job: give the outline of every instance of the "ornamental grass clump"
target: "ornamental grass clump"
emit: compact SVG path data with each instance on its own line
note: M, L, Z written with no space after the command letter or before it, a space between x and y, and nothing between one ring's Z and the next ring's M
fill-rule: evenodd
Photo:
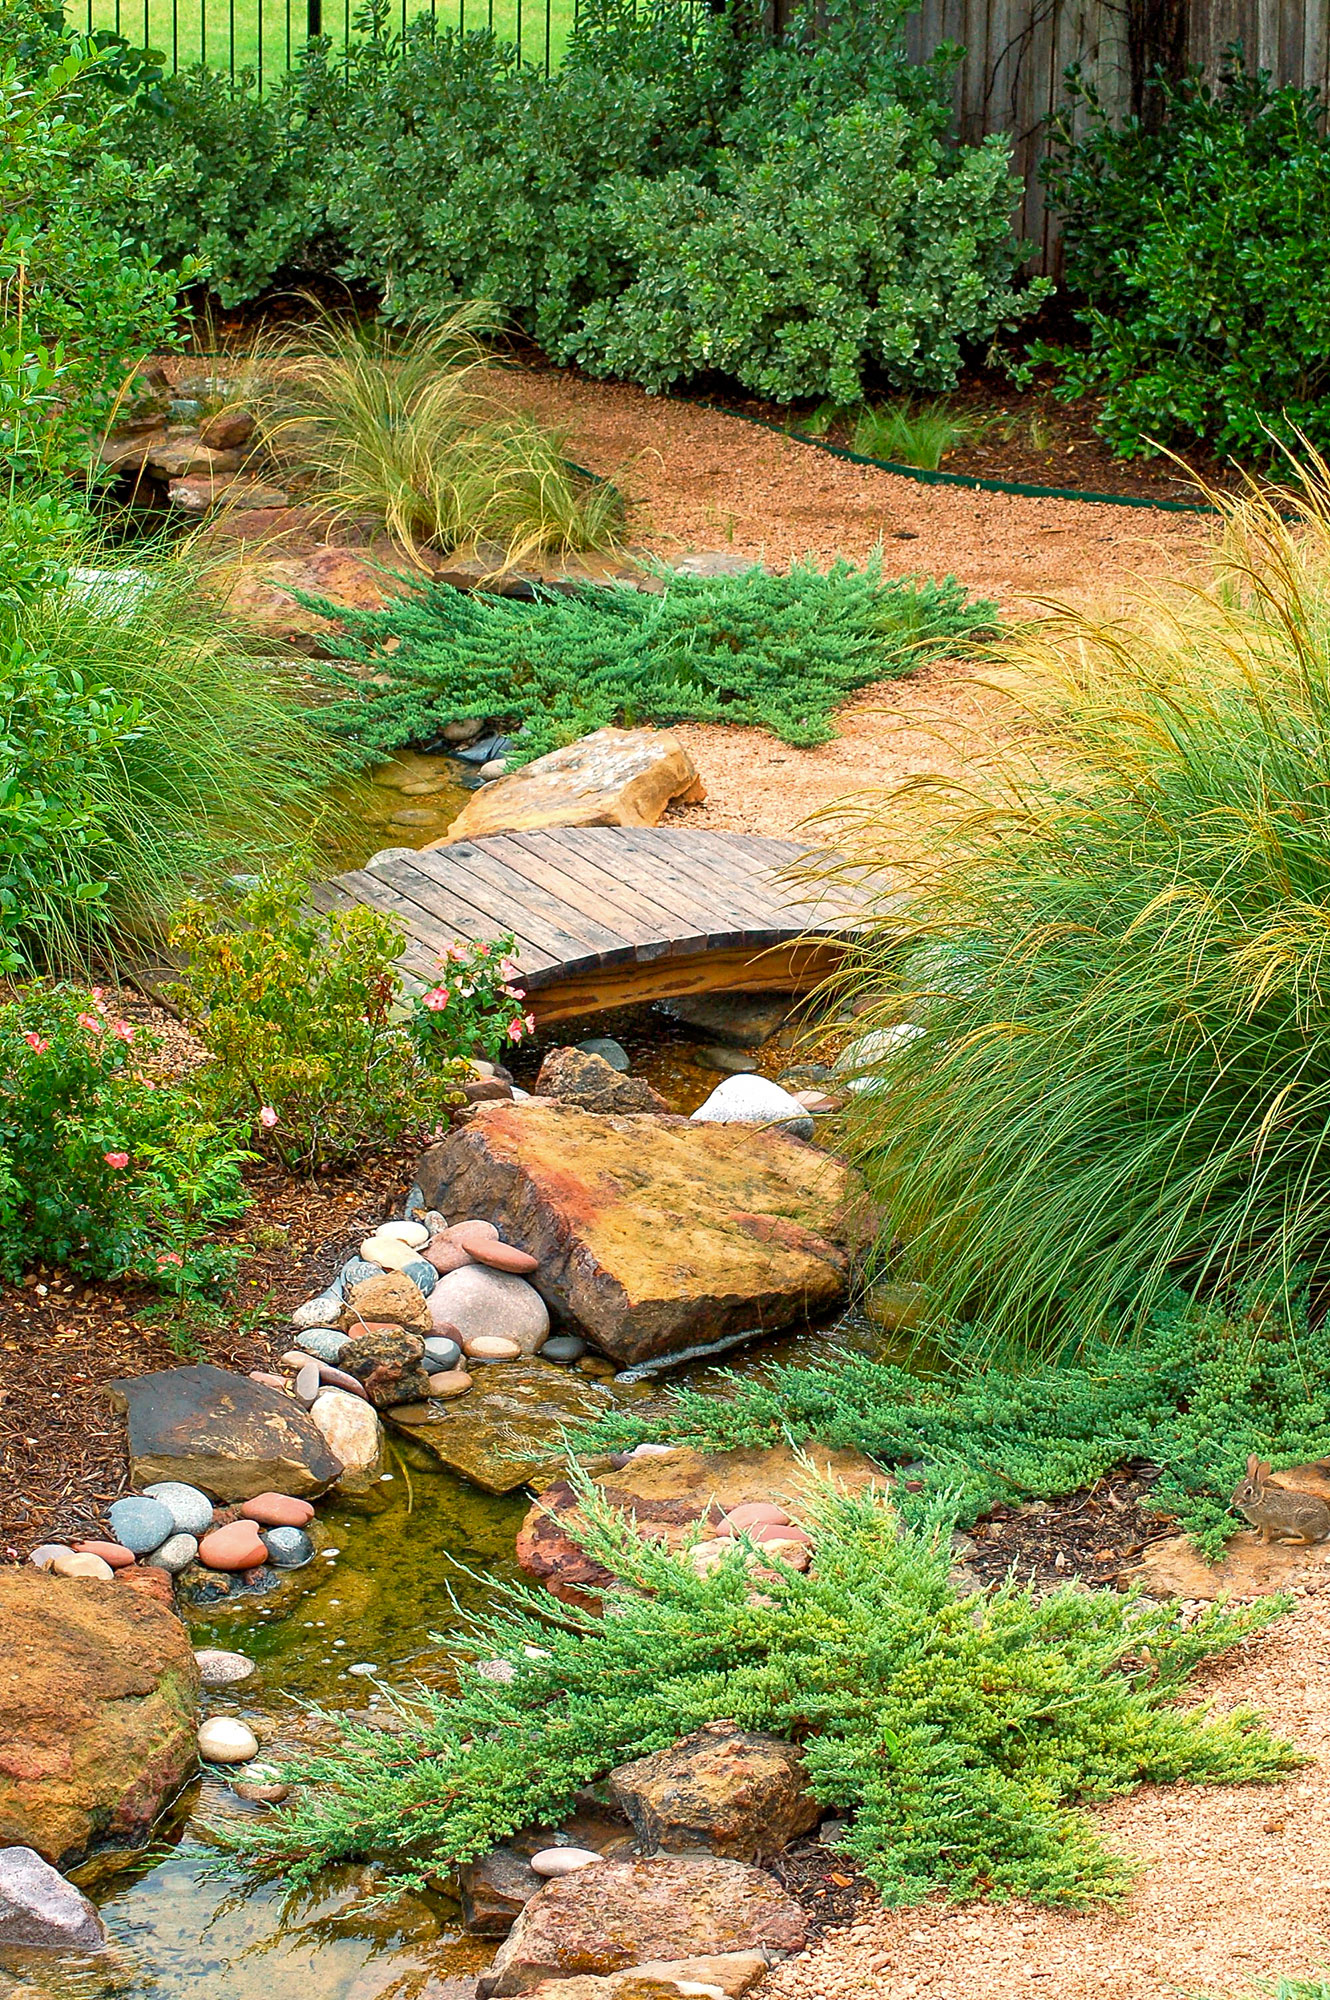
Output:
M441 315L417 315L399 329L380 319L367 324L321 315L291 335L267 397L262 443L279 464L311 481L316 502L335 518L372 516L414 558L422 545L445 551L487 543L505 551L499 568L537 557L610 547L623 518L618 490L575 469L562 455L562 439L514 407L511 378L498 366L486 339L500 330L494 309L483 302L466 302Z
M583 1484L581 1538L588 1553L623 1580L602 1619L526 1588L510 1591L512 1607L477 1622L474 1665L462 1666L454 1695L418 1689L398 1700L402 1732L390 1735L329 1715L337 1745L287 1766L295 1801L255 1823L216 1829L225 1845L302 1883L329 1861L375 1856L408 1880L484 1853L522 1827L558 1825L581 1787L719 1717L800 1742L814 1798L851 1821L841 1843L892 1904L913 1904L934 1890L1077 1904L1121 1893L1131 1865L1107 1849L1083 1806L1150 1783L1270 1780L1301 1761L1247 1710L1220 1714L1177 1702L1195 1666L1267 1624L1283 1601L1232 1608L1206 1605L1189 1623L1178 1607L1070 1587L1042 1597L1010 1584L980 1598L958 1598L949 1581L952 1511L937 1502L903 1524L883 1497L822 1488L807 1516L818 1549L807 1575L772 1561L756 1595L745 1565L760 1554L740 1544L713 1574L699 1576L687 1556L649 1543Z
M1224 518L1206 583L1143 602L1134 617L1107 622L1071 612L1023 632L994 654L1006 700L997 750L960 785L916 778L892 802L862 801L840 815L835 839L856 865L889 863L906 896L884 902L847 976L864 1034L910 1022L918 1032L872 1043L846 1118L847 1139L889 1213L897 1273L923 1283L934 1326L966 1329L970 1347L1073 1353L1087 1340L1135 1336L1170 1294L1223 1302L1247 1293L1285 1312L1303 1285L1319 1318L1330 1273L1330 481L1316 460L1296 493L1213 497Z

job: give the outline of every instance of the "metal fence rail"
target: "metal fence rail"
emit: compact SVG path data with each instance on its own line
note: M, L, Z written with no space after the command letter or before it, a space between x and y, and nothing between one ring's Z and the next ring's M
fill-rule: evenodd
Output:
M83 30L109 29L161 54L172 73L201 65L236 80L249 79L259 91L296 65L306 42L326 37L335 53L349 53L359 39L356 24L359 0L276 0L73 0L68 14ZM518 60L542 67L547 74L558 65L577 16L577 0L400 0L400 19L394 6L393 25L403 34L420 17L463 32L485 28L514 47Z

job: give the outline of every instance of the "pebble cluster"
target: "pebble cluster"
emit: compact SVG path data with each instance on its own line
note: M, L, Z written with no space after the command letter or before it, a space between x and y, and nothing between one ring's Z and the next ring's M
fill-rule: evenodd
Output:
M148 1569L172 1578L196 1562L209 1569L225 1572L253 1571L267 1565L284 1569L299 1568L313 1558L314 1544L306 1529L315 1512L309 1501L276 1493L262 1493L234 1508L217 1509L204 1491L182 1482L168 1480L114 1502L108 1513L112 1539L83 1541L70 1545L44 1544L30 1552L29 1562L56 1574L110 1581L120 1573Z

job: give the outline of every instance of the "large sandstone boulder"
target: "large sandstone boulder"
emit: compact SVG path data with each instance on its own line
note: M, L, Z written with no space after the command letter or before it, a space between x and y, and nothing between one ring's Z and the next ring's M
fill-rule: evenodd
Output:
M240 1502L270 1490L306 1499L328 1490L343 1469L318 1428L295 1400L254 1380L205 1363L112 1381L107 1388L116 1407L126 1413L132 1484L141 1489L167 1480L198 1487L220 1504Z
M657 824L671 801L699 802L707 796L691 757L675 737L661 730L603 728L478 790L438 846L506 831L525 831L554 826L648 826Z
M747 1448L705 1453L684 1446L662 1454L631 1458L626 1465L594 1475L593 1482L610 1506L633 1516L639 1533L673 1549L680 1547L700 1523L714 1528L732 1509L751 1502L775 1501L797 1519L809 1496L809 1480L821 1476L852 1492L887 1486L887 1475L863 1454L811 1444L798 1453L789 1447ZM565 1601L596 1611L614 1576L585 1553L577 1536L581 1519L576 1490L564 1479L542 1491L524 1521L517 1540L516 1557L525 1573Z
M753 1861L771 1857L819 1822L822 1810L807 1790L801 1752L796 1745L769 1734L745 1731L727 1722L712 1723L661 1751L613 1770L608 1777L612 1801L631 1821L642 1853L690 1851L702 1846L731 1859Z
M496 1223L503 1238L538 1257L536 1284L556 1317L575 1322L617 1363L625 1365L782 1326L831 1309L843 1298L856 1257L870 1242L875 1219L860 1178L841 1162L784 1133L742 1125L699 1125L675 1117L597 1115L569 1105L539 1100L480 1106L474 1119L424 1154L417 1173L426 1203L454 1220L481 1215Z
M566 1430L605 1414L614 1405L614 1395L602 1384L535 1359L525 1358L477 1369L474 1387L455 1401L431 1400L393 1407L384 1413L388 1421L431 1451L441 1464L487 1492L497 1496L550 1478L564 1460Z
M99 1581L57 1577L25 1567L0 1570L0 1846L30 1847L58 1869L73 1867L94 1849L137 1845L147 1840L154 1820L195 1769L195 1714L201 1681L187 1632L174 1612L147 1595Z
M763 1953L739 1953L650 1963L605 1976L584 1975L544 1982L536 1989L531 2000L698 2000L698 1996L723 1996L723 2000L738 2000L764 1979L769 1969L769 1960Z
M798 1903L769 1875L731 1859L658 1857L623 1862L603 1861L551 1882L526 1905L494 1961L492 1971L477 1983L478 2000L533 1993L544 1981L584 1974L603 1976L656 1961L763 1951L777 1956L799 1950L805 1941L805 1916Z

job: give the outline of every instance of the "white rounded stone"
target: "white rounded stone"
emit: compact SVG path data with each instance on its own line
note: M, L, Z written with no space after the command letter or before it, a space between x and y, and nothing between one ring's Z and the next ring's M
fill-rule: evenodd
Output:
M542 1850L531 1857L530 1865L534 1873L548 1879L554 1879L576 1873L589 1866L602 1860L602 1856L595 1851L573 1847L555 1847Z
M326 1327L335 1324L342 1310L343 1302L339 1294L328 1292L305 1302L294 1310L290 1317L292 1324L301 1329Z
M780 1085L758 1074L744 1073L726 1077L692 1114L692 1122L735 1123L777 1127L793 1136L809 1140L814 1134L814 1121L804 1106Z
M417 1251L415 1247L389 1235L376 1234L365 1239L360 1246L360 1255L365 1261L376 1264L386 1270L400 1270L417 1259Z
M193 1534L181 1532L170 1537L145 1559L149 1566L159 1568L171 1574L178 1574L197 1558L199 1542Z
M310 1416L343 1469L335 1485L344 1492L364 1492L375 1482L381 1446L381 1427L373 1406L361 1398L339 1388L325 1388L310 1407Z
M249 1761L256 1756L259 1748L258 1741L252 1730L243 1721L229 1717L211 1717L198 1729L197 1744L200 1757L206 1761L230 1765Z
M520 1277L473 1263L441 1276L427 1302L434 1326L456 1331L466 1352L470 1341L481 1336L497 1336L516 1341L522 1355L535 1355L549 1332L549 1315L543 1299L530 1283Z
M429 1230L420 1222L403 1219L380 1225L373 1240L386 1239L398 1240L409 1246L419 1249L429 1242Z
M255 1672L254 1661L241 1653L214 1648L203 1648L195 1651L194 1657L199 1667L203 1685L209 1687L233 1684L248 1678Z
M198 1537L210 1530L213 1524L213 1503L206 1494L196 1487L180 1481L166 1481L144 1488L145 1495L158 1500L166 1507L171 1516L177 1533Z
M833 1067L835 1073L846 1080L845 1087L852 1092L874 1094L884 1092L889 1086L885 1073L894 1057L924 1031L917 1023L902 1021L884 1029L870 1031L847 1044L836 1057Z

